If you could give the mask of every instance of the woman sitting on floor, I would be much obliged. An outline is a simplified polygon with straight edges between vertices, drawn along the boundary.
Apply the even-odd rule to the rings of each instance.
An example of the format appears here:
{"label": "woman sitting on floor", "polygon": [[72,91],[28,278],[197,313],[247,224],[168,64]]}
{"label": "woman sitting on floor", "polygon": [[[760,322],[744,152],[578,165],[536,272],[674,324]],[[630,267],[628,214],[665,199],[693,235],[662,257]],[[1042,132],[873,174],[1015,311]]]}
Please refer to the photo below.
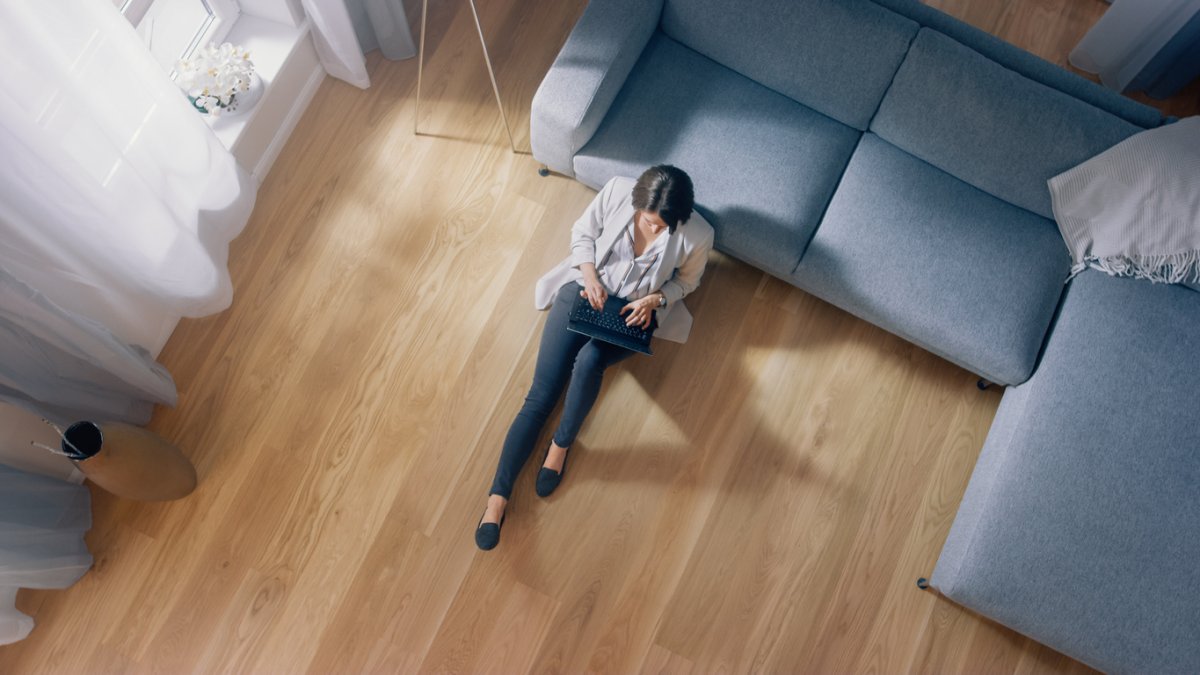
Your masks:
{"label": "woman sitting on floor", "polygon": [[571,255],[539,280],[535,295],[537,309],[550,309],[542,334],[532,386],[506,437],[486,508],[474,535],[479,549],[490,550],[498,544],[505,510],[515,480],[527,460],[553,408],[566,389],[563,414],[536,479],[536,493],[544,498],[553,492],[564,476],[568,451],[597,397],[605,368],[635,354],[629,349],[569,330],[567,324],[576,295],[585,298],[594,309],[601,310],[610,295],[630,301],[621,311],[627,324],[648,328],[657,317],[658,327],[653,337],[679,342],[686,341],[693,319],[681,299],[699,287],[714,237],[713,228],[693,210],[693,185],[687,173],[668,164],[648,168],[636,182],[621,177],[610,179],[572,228]]}

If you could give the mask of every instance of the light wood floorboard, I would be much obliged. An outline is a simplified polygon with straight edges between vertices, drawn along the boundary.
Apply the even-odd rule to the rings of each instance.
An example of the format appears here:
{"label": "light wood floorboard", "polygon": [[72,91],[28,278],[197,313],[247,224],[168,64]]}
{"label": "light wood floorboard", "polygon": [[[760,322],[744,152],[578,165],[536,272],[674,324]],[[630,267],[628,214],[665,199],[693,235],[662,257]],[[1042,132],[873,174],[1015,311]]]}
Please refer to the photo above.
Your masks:
{"label": "light wood floorboard", "polygon": [[[479,553],[471,540],[503,437],[529,383],[542,319],[531,303],[533,281],[566,253],[570,224],[593,194],[565,177],[538,178],[533,158],[508,152],[465,3],[433,3],[420,137],[412,135],[416,63],[368,59],[373,85],[367,92],[327,79],[265,183],[251,224],[232,247],[230,265],[237,291],[230,311],[182,324],[161,356],[181,388],[179,408],[159,411],[151,426],[186,449],[202,477],[197,493],[175,504],[134,504],[95,491],[94,570],[67,592],[21,592],[20,603],[40,624],[28,640],[0,650],[0,672],[749,672],[1079,672],[1087,668],[913,585],[934,566],[1001,395],[976,391],[974,375],[719,253],[690,305],[697,317],[693,339],[616,367],[572,454],[571,470],[560,492],[544,502],[532,494],[533,461],[519,483],[498,550]],[[528,148],[529,100],[584,3],[497,0],[479,3],[517,143]],[[943,0],[932,3],[1058,63],[1106,6],[1098,0]],[[1178,116],[1198,111],[1195,85],[1162,108]]]}

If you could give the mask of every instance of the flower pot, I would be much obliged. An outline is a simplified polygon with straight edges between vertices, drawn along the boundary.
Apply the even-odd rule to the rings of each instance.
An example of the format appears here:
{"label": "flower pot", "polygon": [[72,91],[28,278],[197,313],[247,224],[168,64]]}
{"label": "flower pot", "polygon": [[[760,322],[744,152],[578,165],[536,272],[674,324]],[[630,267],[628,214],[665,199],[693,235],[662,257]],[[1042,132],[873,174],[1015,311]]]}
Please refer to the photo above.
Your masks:
{"label": "flower pot", "polygon": [[96,423],[82,420],[70,426],[64,433],[62,450],[75,461],[81,471],[98,486],[119,497],[142,501],[164,501],[178,499],[190,494],[196,487],[197,479],[194,467],[177,447],[156,434],[140,427],[118,422]]}
{"label": "flower pot", "polygon": [[[194,108],[199,112],[203,114],[211,114],[213,111],[200,105],[198,102],[198,97],[189,95],[188,98]],[[230,95],[230,99],[228,104],[221,103],[219,99],[215,102],[215,108],[223,110],[224,109],[234,105],[237,95],[236,93]]]}

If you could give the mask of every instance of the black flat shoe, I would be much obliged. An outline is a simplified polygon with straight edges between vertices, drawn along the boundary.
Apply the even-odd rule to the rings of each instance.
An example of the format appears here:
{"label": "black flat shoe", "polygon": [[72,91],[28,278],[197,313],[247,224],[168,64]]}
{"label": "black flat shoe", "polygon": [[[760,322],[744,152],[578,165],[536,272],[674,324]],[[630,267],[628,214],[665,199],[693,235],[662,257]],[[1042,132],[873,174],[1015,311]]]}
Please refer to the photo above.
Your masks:
{"label": "black flat shoe", "polygon": [[483,523],[481,515],[480,523],[477,527],[475,534],[475,541],[479,549],[486,551],[494,548],[498,545],[500,538],[500,533],[507,513],[502,514],[499,524],[493,523]]}
{"label": "black flat shoe", "polygon": [[[540,468],[536,478],[535,489],[538,496],[545,498],[552,494],[558,486],[564,476],[569,456],[569,448],[564,456],[562,466],[560,471],[554,471],[543,466]],[[545,456],[548,456],[549,448],[547,446],[547,452],[543,459],[543,465],[545,462]]]}

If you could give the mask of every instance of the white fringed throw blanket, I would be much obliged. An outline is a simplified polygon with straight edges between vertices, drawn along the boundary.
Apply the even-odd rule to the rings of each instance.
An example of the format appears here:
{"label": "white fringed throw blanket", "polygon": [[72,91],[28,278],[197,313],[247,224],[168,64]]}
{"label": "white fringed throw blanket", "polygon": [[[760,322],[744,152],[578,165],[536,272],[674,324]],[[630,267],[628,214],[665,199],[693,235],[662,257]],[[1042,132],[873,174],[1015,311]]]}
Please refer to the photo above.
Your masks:
{"label": "white fringed throw blanket", "polygon": [[1055,217],[1073,260],[1072,276],[1089,266],[1112,275],[1142,278],[1157,282],[1180,283],[1200,281],[1200,115],[1134,135],[1094,157],[1048,181]]}

